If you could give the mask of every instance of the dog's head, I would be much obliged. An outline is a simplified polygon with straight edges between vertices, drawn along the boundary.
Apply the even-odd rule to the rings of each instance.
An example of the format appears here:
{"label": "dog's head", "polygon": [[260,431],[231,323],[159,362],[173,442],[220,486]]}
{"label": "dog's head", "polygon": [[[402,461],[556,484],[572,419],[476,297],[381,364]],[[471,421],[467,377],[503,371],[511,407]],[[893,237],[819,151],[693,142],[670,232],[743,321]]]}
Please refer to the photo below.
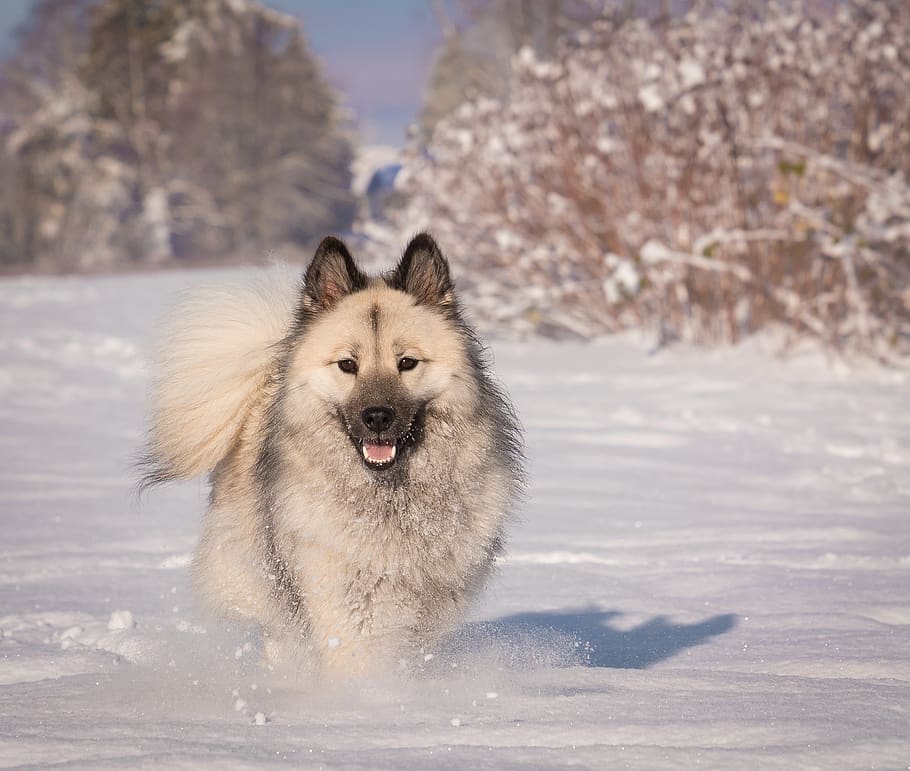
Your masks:
{"label": "dog's head", "polygon": [[324,238],[306,272],[298,312],[299,335],[288,366],[288,401],[295,423],[325,430],[326,436],[338,437],[338,427],[346,434],[358,462],[381,478],[394,468],[400,468],[421,445],[428,414],[447,415],[460,404],[471,403],[468,357],[447,262],[431,237],[421,233],[410,242],[395,270],[374,279],[362,274],[344,244],[336,238]]}

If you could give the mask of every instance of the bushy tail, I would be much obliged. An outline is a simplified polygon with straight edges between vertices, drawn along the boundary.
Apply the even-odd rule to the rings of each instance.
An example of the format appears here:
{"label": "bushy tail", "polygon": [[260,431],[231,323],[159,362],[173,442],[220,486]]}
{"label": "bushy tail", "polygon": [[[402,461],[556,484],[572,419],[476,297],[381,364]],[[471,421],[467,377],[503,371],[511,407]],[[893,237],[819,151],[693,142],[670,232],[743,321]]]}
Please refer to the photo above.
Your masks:
{"label": "bushy tail", "polygon": [[208,473],[231,451],[254,405],[263,392],[277,352],[277,344],[286,336],[292,319],[298,284],[288,271],[263,273],[259,280],[246,285],[224,285],[196,291],[179,302],[165,324],[150,361],[152,379],[150,399],[151,424],[142,463],[144,474],[140,487]]}

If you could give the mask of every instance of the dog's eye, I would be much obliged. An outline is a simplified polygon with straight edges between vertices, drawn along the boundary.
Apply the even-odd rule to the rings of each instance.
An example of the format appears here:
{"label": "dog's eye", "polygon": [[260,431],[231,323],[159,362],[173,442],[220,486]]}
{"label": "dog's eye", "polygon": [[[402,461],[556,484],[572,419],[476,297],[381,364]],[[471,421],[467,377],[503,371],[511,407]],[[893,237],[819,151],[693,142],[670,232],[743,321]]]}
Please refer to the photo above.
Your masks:
{"label": "dog's eye", "polygon": [[344,372],[350,374],[357,374],[358,366],[356,361],[352,359],[342,359],[337,362],[339,369]]}
{"label": "dog's eye", "polygon": [[399,371],[404,371],[413,370],[417,366],[418,362],[415,358],[409,357],[402,357],[398,362],[398,367]]}

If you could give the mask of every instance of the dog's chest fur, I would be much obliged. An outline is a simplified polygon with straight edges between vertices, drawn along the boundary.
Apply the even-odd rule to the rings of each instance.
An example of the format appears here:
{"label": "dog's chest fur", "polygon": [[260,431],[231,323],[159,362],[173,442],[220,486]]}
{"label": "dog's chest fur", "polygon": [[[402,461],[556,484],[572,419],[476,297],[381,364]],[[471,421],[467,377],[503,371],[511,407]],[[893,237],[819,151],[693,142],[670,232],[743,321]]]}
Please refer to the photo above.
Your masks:
{"label": "dog's chest fur", "polygon": [[[274,478],[274,502],[270,526],[275,534],[278,555],[284,560],[303,599],[303,612],[320,613],[306,597],[332,596],[347,609],[349,620],[360,632],[373,628],[377,614],[388,619],[385,623],[416,630],[459,610],[460,599],[473,584],[482,580],[491,567],[504,519],[505,495],[490,495],[490,486],[499,487],[496,468],[481,463],[484,453],[467,441],[454,452],[450,442],[431,436],[412,458],[408,476],[395,485],[377,483],[360,467],[350,463],[349,449],[342,444],[338,455],[328,450],[319,466],[285,463]],[[383,615],[382,607],[396,609]]]}
{"label": "dog's chest fur", "polygon": [[[383,484],[365,478],[369,472],[347,461],[343,470],[331,471],[332,463],[321,469],[307,468],[307,477],[300,477],[292,464],[284,467],[275,484],[284,494],[278,493],[277,531],[291,538],[316,542],[343,557],[352,567],[393,577],[438,580],[450,575],[455,563],[462,565],[483,559],[499,529],[501,513],[482,504],[477,488],[489,480],[489,472],[478,468],[473,459],[457,458],[449,452],[440,452],[435,461],[426,459],[435,449],[431,442],[411,461],[416,467],[398,484]],[[471,469],[459,468],[467,461]]]}

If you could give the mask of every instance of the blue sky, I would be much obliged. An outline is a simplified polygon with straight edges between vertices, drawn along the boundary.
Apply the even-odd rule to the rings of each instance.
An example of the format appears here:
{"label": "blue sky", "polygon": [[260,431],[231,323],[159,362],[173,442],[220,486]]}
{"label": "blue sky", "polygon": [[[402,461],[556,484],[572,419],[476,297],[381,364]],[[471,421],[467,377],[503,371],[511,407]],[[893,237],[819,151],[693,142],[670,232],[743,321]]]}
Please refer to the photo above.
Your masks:
{"label": "blue sky", "polygon": [[[355,113],[364,141],[400,145],[404,143],[406,126],[417,116],[423,90],[435,50],[441,37],[429,0],[266,0],[265,4],[299,18],[312,48],[324,61],[329,80],[344,93],[346,103]],[[33,0],[0,0],[0,55],[9,55],[14,48],[13,34],[15,27],[25,19]]]}

